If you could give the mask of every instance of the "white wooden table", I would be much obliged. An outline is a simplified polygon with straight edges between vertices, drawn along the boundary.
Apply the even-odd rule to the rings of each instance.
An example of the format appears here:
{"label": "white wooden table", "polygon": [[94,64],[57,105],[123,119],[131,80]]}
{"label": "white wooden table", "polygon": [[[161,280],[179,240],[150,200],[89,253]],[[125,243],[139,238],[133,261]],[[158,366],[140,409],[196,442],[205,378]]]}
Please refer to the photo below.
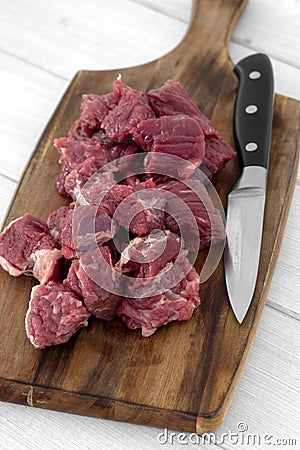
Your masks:
{"label": "white wooden table", "polygon": [[[130,66],[152,60],[173,48],[183,37],[187,28],[191,11],[191,0],[101,0],[43,0],[0,0],[0,179],[0,215],[2,220],[26,164],[44,127],[72,77],[78,69],[106,69]],[[277,448],[292,449],[300,448],[300,274],[300,176],[296,188],[279,260],[255,343],[236,395],[226,419],[216,433],[217,445],[207,445],[203,448],[244,449],[268,449],[277,444]],[[108,421],[37,409],[0,402],[0,449],[118,449],[201,448],[195,442],[196,436],[168,436],[168,443],[163,444],[165,438],[157,439],[162,429]],[[234,62],[247,54],[258,51],[266,52],[273,61],[276,79],[276,91],[300,99],[300,0],[249,0],[249,4],[233,34],[229,50]],[[243,422],[248,428],[247,433],[259,435],[247,445],[244,433],[221,438],[223,433],[237,432]]]}

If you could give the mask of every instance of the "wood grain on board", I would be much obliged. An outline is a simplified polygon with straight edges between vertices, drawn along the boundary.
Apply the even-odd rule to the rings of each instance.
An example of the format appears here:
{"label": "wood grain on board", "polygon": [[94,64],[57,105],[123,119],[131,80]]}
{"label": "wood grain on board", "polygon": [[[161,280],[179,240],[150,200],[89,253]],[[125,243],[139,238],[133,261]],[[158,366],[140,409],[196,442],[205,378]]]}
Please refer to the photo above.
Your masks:
{"label": "wood grain on board", "polygon": [[[297,173],[298,171],[300,102],[276,95],[269,174],[261,259],[257,286],[251,307],[242,325],[235,320],[227,298],[222,260],[212,276],[200,289],[202,304],[188,322],[168,324],[149,338],[142,338],[139,331],[130,331],[117,319],[110,323],[92,319],[88,328],[80,331],[66,344],[40,351],[33,348],[25,336],[24,319],[31,288],[36,281],[27,277],[13,278],[1,270],[0,281],[1,290],[0,317],[1,340],[0,355],[0,399],[33,406],[181,430],[202,432],[214,430],[224,419],[236,389],[254,339],[276,263]],[[222,136],[233,144],[232,129],[232,117],[238,82],[234,74],[227,48],[231,32],[247,2],[237,0],[195,0],[192,24],[182,43],[168,55],[146,65],[122,70],[122,77],[125,83],[143,91],[160,86],[168,77],[180,81],[205,114],[210,118]],[[78,116],[82,94],[89,92],[101,94],[111,90],[111,84],[118,74],[118,70],[104,72],[82,71],[76,75],[45,131],[25,172],[6,219],[6,223],[28,211],[44,220],[54,210],[67,202],[55,191],[54,180],[59,171],[58,156],[52,144],[54,137],[65,135],[70,125]],[[225,207],[227,194],[239,173],[238,161],[234,160],[214,179],[215,185]],[[200,254],[195,266],[200,271],[203,258]]]}

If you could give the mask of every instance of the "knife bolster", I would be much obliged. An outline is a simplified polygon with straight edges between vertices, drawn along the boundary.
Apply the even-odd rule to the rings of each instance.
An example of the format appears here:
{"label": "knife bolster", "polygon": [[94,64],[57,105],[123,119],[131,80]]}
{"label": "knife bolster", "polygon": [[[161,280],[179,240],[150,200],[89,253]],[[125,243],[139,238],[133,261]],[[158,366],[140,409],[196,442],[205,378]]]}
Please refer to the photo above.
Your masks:
{"label": "knife bolster", "polygon": [[241,177],[240,176],[232,190],[233,191],[244,189],[253,188],[261,189],[265,191],[267,182],[267,169],[263,167],[259,166],[247,166],[242,169]]}

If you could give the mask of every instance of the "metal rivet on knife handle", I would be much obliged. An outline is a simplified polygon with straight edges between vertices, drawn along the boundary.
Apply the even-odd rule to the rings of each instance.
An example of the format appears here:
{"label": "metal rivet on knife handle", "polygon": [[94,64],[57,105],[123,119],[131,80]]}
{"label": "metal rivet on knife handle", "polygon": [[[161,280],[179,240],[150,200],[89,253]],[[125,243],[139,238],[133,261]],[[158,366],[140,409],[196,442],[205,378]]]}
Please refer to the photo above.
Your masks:
{"label": "metal rivet on knife handle", "polygon": [[249,77],[250,79],[255,80],[260,78],[261,77],[261,73],[258,71],[252,71],[251,73],[250,71]]}
{"label": "metal rivet on knife handle", "polygon": [[245,108],[245,112],[248,114],[253,114],[257,112],[258,111],[258,107],[255,105],[249,105]]}
{"label": "metal rivet on knife handle", "polygon": [[255,142],[250,142],[246,144],[245,149],[250,152],[257,150],[258,146]]}

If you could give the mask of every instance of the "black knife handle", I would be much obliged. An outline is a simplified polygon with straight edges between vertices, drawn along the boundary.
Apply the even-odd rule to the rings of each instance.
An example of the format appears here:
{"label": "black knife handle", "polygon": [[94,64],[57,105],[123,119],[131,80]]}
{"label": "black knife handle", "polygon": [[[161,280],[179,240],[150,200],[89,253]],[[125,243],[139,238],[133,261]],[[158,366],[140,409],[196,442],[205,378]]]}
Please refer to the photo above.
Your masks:
{"label": "black knife handle", "polygon": [[255,54],[241,60],[235,67],[235,72],[239,78],[240,83],[236,100],[234,116],[234,131],[235,143],[242,166],[261,166],[267,169],[268,167],[272,127],[274,96],[274,83],[272,66],[270,60],[266,54]]}

